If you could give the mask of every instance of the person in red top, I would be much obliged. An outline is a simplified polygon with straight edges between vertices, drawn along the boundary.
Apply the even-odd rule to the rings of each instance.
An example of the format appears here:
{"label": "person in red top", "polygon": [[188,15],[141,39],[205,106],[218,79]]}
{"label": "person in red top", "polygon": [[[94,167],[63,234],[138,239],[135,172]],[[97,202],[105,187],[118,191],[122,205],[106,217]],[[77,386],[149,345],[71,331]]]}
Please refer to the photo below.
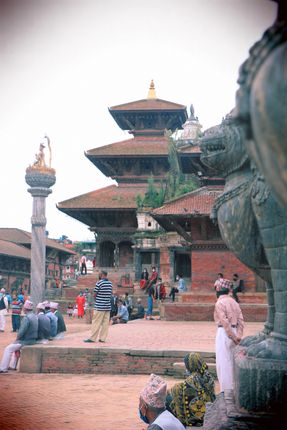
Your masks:
{"label": "person in red top", "polygon": [[85,298],[82,291],[81,291],[79,295],[77,296],[76,300],[78,312],[78,318],[83,318],[84,314]]}
{"label": "person in red top", "polygon": [[147,288],[150,288],[151,286],[156,284],[158,278],[158,274],[155,267],[153,265],[152,270],[152,272],[150,278],[148,282],[148,284]]}

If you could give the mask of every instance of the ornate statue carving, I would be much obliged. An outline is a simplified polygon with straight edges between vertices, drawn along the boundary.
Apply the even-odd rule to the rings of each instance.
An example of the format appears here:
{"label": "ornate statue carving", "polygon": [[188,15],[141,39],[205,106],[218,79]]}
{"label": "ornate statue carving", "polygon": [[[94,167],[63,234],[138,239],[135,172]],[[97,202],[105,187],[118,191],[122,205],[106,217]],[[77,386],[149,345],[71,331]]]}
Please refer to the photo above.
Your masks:
{"label": "ornate statue carving", "polygon": [[205,132],[201,145],[203,153],[201,158],[203,163],[216,170],[226,177],[226,183],[224,191],[215,204],[213,216],[217,218],[222,237],[228,246],[245,265],[255,272],[267,282],[268,306],[268,319],[263,333],[251,338],[247,338],[243,343],[248,346],[247,355],[280,360],[287,360],[287,289],[286,285],[287,269],[287,216],[267,186],[263,177],[258,171],[246,153],[244,131],[231,114],[226,117],[219,126],[213,127]]}
{"label": "ornate statue carving", "polygon": [[264,34],[261,40],[251,48],[249,57],[241,67],[238,82],[240,86],[237,93],[236,116],[244,127],[246,148],[251,158],[256,164],[274,191],[278,200],[287,208],[287,123],[286,119],[287,113],[287,13],[286,2],[277,0],[279,4],[277,21]]}
{"label": "ornate statue carving", "polygon": [[45,139],[47,139],[47,143],[49,151],[49,163],[48,167],[45,161],[45,155],[44,150],[45,146],[44,143],[40,143],[39,152],[35,154],[35,160],[32,166],[31,167],[33,168],[42,170],[43,169],[51,169],[51,162],[52,158],[51,153],[52,155],[50,141],[49,136],[45,135]]}

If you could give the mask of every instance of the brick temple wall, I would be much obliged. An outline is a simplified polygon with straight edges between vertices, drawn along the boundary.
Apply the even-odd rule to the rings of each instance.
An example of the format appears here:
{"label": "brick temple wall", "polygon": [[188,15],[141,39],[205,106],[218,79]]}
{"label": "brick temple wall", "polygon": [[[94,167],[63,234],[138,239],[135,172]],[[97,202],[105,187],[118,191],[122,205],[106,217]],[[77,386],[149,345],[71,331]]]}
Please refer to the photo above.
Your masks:
{"label": "brick temple wall", "polygon": [[217,277],[217,272],[222,272],[225,278],[232,279],[233,273],[238,273],[239,277],[244,280],[245,291],[251,292],[256,290],[256,282],[254,273],[249,270],[245,265],[241,263],[231,251],[224,249],[213,249],[215,250],[201,249],[198,250],[194,249],[191,253],[192,277],[192,291],[197,290],[209,292],[213,291],[214,283]]}

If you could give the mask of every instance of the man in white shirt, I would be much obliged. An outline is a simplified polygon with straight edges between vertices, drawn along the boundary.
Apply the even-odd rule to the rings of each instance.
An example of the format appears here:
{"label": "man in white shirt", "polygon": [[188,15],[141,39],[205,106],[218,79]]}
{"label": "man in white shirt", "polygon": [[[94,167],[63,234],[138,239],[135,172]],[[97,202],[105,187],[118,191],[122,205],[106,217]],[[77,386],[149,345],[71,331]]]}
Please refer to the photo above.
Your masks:
{"label": "man in white shirt", "polygon": [[140,417],[145,423],[149,424],[147,430],[186,430],[183,425],[176,417],[166,410],[165,403],[166,405],[167,386],[166,382],[161,377],[154,374],[151,374],[148,382],[140,394],[139,407],[139,413]]}

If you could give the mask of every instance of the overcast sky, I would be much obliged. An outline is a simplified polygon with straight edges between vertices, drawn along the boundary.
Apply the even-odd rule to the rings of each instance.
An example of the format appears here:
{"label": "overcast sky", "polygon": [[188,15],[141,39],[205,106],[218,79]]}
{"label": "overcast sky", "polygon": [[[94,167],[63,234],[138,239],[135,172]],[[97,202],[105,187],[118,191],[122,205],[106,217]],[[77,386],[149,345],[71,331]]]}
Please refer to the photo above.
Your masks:
{"label": "overcast sky", "polygon": [[60,212],[56,207],[57,202],[112,184],[84,155],[84,151],[128,138],[130,135],[120,129],[109,114],[107,107],[146,98],[151,78],[155,82],[157,97],[189,106],[192,102],[204,130],[220,122],[222,117],[234,107],[239,65],[248,57],[248,50],[261,36],[264,30],[274,22],[277,4],[266,0],[24,0],[1,0],[0,5],[0,94],[1,196],[0,227],[15,227],[31,231],[32,198],[25,182],[25,170],[32,162],[45,133],[50,136],[53,154],[52,166],[56,169],[57,180],[52,193],[47,199],[47,227],[50,237],[57,238],[64,234],[73,240],[92,240],[93,236],[86,226]]}

